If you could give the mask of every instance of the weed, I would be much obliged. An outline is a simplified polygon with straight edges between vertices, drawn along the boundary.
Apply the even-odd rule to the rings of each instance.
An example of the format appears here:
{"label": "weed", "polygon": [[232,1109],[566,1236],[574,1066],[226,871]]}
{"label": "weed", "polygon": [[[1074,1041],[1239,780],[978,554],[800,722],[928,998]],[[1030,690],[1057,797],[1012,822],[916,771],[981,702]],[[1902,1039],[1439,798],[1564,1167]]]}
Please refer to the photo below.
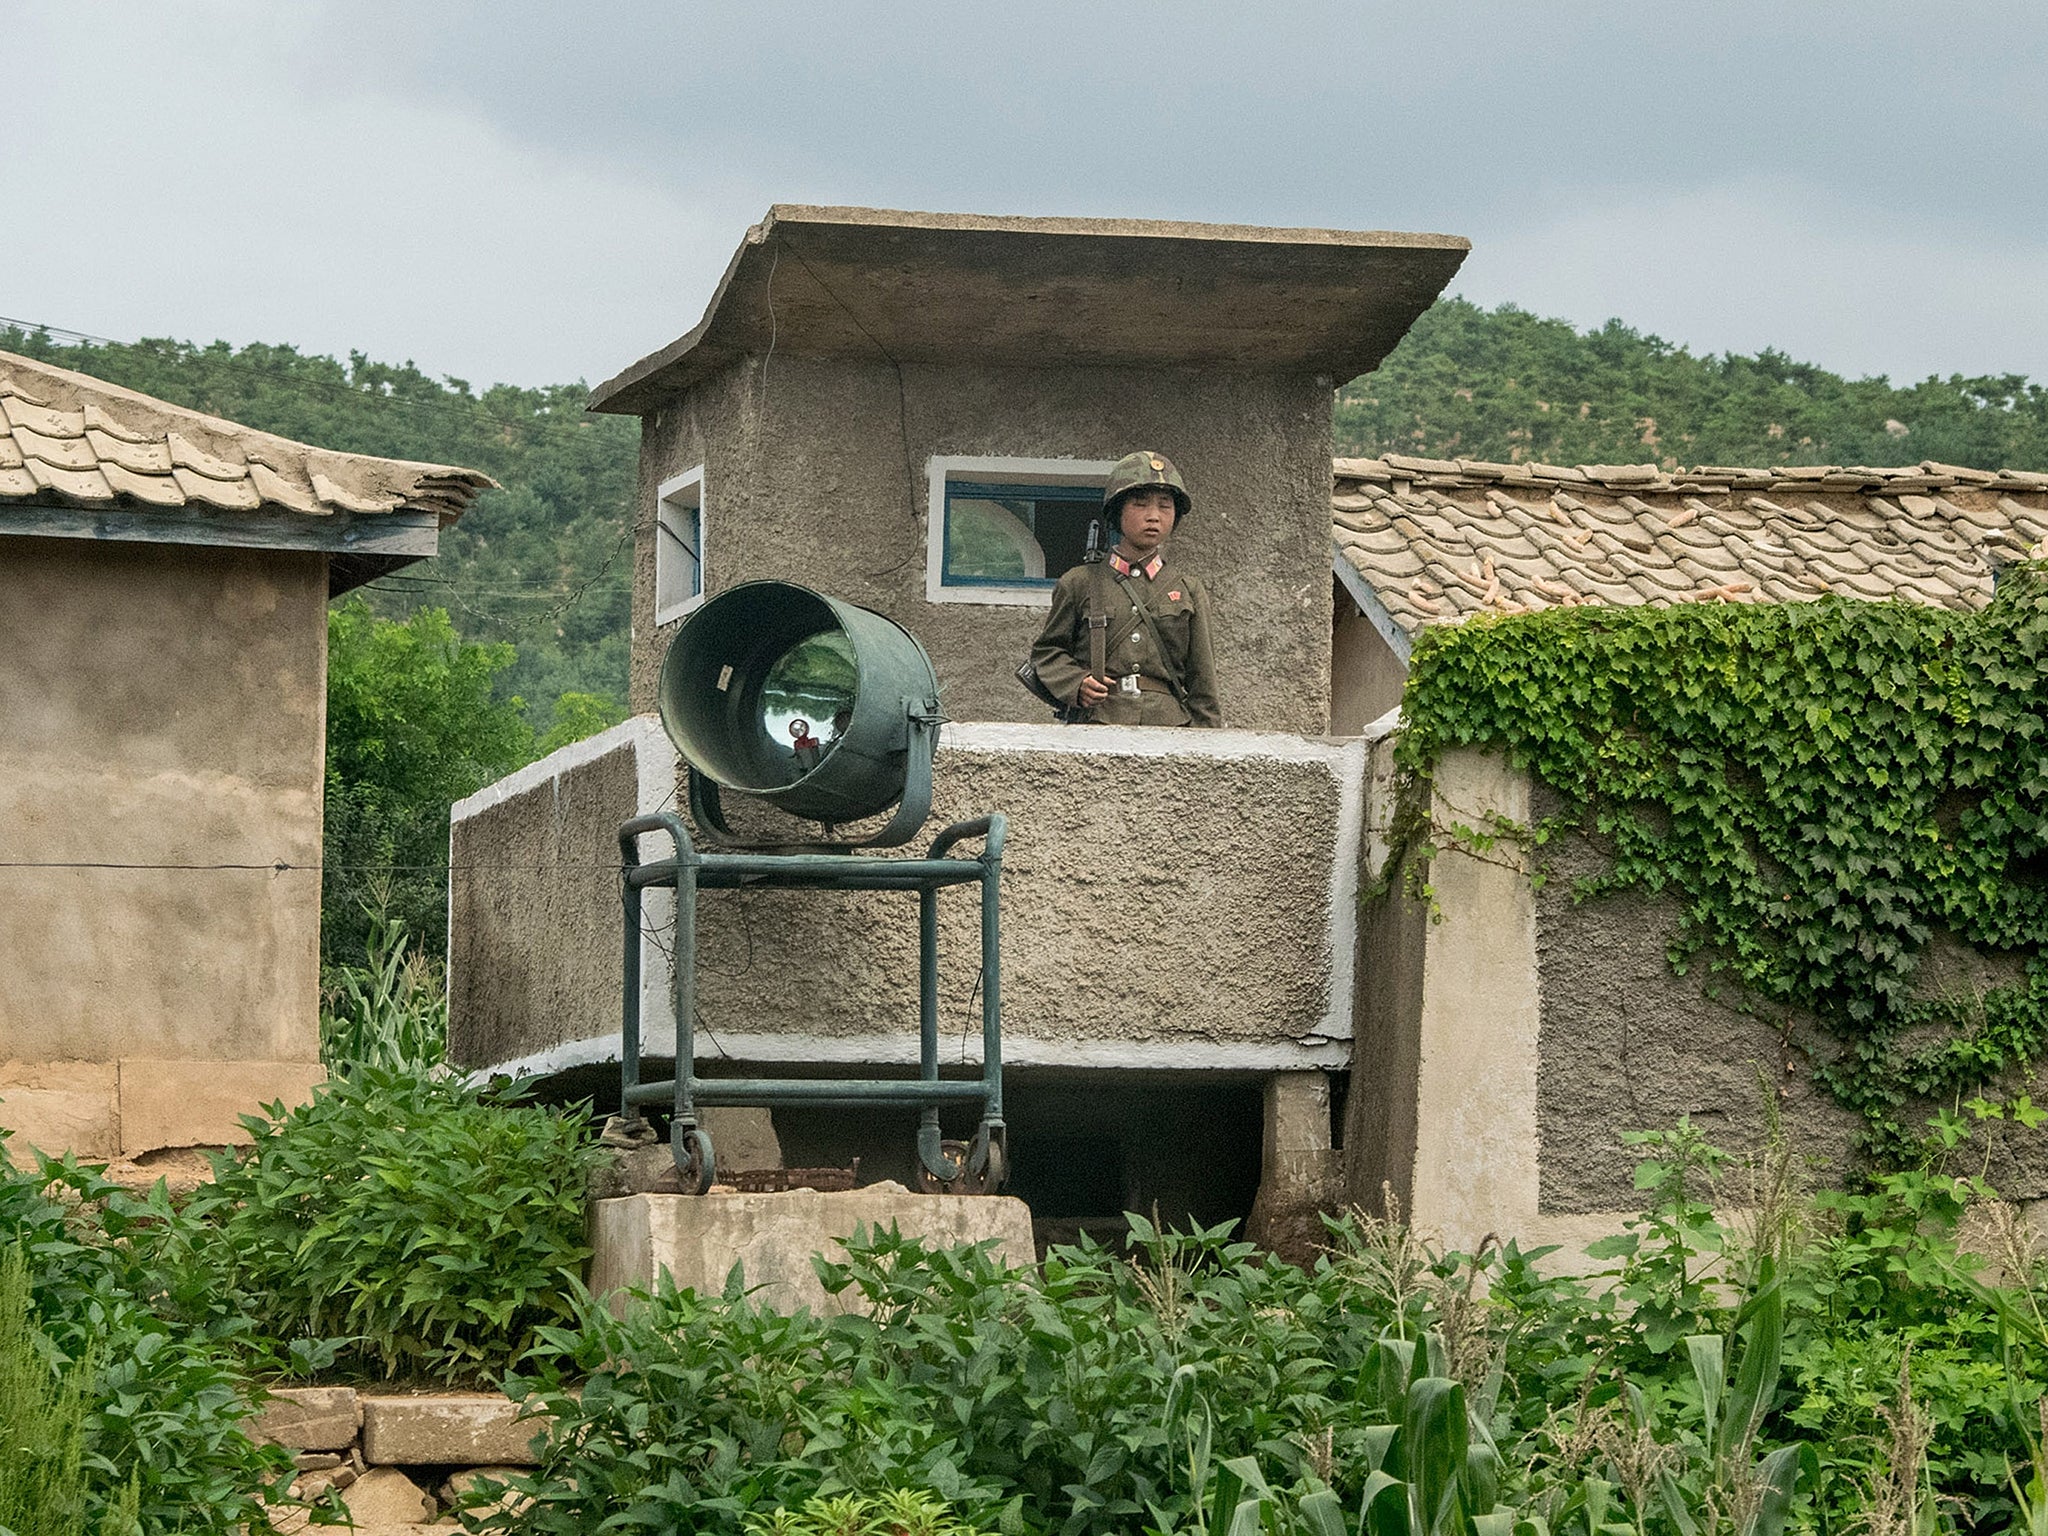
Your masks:
{"label": "weed", "polygon": [[449,1382],[491,1383],[531,1344],[539,1327],[566,1319],[585,1257],[584,1194],[593,1151],[586,1127],[569,1117],[415,1069],[391,1070],[366,1065],[318,1090],[310,1104],[244,1119],[254,1144],[220,1163],[217,1180],[193,1202],[212,1232],[210,1261],[261,1328],[306,1358],[331,1357],[346,1371],[389,1377],[422,1376]]}

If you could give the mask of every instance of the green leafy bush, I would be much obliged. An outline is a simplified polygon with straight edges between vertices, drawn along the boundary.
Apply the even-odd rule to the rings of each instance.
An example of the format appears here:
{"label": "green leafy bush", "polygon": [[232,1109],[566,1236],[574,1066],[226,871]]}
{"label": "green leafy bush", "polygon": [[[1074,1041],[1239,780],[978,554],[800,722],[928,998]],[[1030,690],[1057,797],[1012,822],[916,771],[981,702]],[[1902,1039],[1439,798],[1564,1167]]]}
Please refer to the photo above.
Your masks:
{"label": "green leafy bush", "polygon": [[[2012,1229],[2006,1290],[1986,1288],[1954,1243],[1955,1219],[1982,1185],[1923,1172],[1891,1176],[1864,1195],[1801,1199],[1775,1153],[1738,1166],[1685,1125],[1643,1138],[1646,1210],[1603,1246],[1615,1267],[1591,1282],[1549,1275],[1512,1242],[1473,1256],[1444,1255],[1396,1221],[1355,1213],[1332,1224],[1329,1251],[1308,1269],[1279,1262],[1215,1230],[1165,1234],[1132,1217],[1136,1252],[1122,1259],[1090,1243],[1052,1250],[1036,1270],[1004,1271],[978,1250],[929,1251],[892,1233],[868,1234],[818,1270],[829,1286],[858,1294],[864,1313],[827,1318],[762,1311],[737,1274],[720,1296],[661,1289],[620,1320],[584,1296],[507,1384],[513,1397],[554,1417],[538,1469],[515,1484],[535,1501],[516,1528],[568,1536],[610,1518],[618,1527],[756,1533],[909,1488],[945,1501],[964,1522],[1009,1536],[1688,1536],[1774,1536],[1795,1529],[1925,1536],[1936,1528],[1994,1531],[2035,1518],[2048,1343],[2048,1273]],[[1741,1229],[1718,1219],[1735,1183],[1756,1193]]]}
{"label": "green leafy bush", "polygon": [[5,1160],[5,1136],[0,1132],[0,1232],[23,1256],[35,1327],[48,1352],[48,1366],[84,1384],[82,1460],[88,1529],[110,1533],[229,1533],[265,1529],[260,1492],[290,1475],[287,1453],[251,1445],[241,1427],[253,1410],[240,1360],[252,1342],[249,1323],[216,1284],[201,1255],[208,1236],[189,1215],[174,1208],[161,1187],[140,1199],[73,1161],[44,1160],[35,1172],[16,1171]]}
{"label": "green leafy bush", "polygon": [[337,1338],[342,1369],[388,1377],[429,1376],[452,1382],[491,1382],[527,1349],[541,1326],[564,1319],[588,1249],[584,1242],[584,1191],[594,1147],[583,1122],[433,1073],[365,1066],[317,1091],[311,1104],[245,1119],[255,1144],[221,1164],[216,1182],[194,1199],[194,1209],[209,1222],[212,1262],[262,1331],[290,1344]]}

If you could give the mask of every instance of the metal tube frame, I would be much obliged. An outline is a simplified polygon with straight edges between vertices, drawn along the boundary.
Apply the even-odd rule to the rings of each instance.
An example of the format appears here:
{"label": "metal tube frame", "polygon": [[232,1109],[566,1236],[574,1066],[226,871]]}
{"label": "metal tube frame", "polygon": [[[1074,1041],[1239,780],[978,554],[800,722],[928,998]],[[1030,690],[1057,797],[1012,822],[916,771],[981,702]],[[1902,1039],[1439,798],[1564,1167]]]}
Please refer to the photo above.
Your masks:
{"label": "metal tube frame", "polygon": [[[712,1180],[714,1151],[698,1120],[701,1107],[772,1107],[784,1104],[903,1105],[920,1109],[917,1149],[921,1170],[940,1186],[966,1182],[992,1191],[1002,1184],[1007,1164],[1002,1096],[999,878],[1007,821],[997,812],[950,825],[936,837],[922,859],[814,852],[791,853],[699,851],[679,816],[664,811],[635,817],[620,828],[624,1000],[620,1061],[622,1110],[666,1102],[672,1106],[671,1143],[685,1189],[703,1194]],[[696,908],[700,891],[737,888],[815,888],[917,892],[919,916],[919,1076],[909,1079],[703,1079],[695,1074]],[[978,884],[980,895],[982,1071],[980,1081],[939,1078],[938,892],[946,886]],[[642,891],[652,888],[675,888],[677,909],[670,1004],[675,1021],[676,1065],[672,1079],[650,1082],[641,1079],[641,975]],[[949,1154],[941,1140],[938,1108],[949,1102],[980,1103],[980,1128],[964,1156]],[[637,855],[640,836],[666,832],[674,857],[642,863]],[[983,845],[978,858],[946,857],[957,844],[978,837]]]}

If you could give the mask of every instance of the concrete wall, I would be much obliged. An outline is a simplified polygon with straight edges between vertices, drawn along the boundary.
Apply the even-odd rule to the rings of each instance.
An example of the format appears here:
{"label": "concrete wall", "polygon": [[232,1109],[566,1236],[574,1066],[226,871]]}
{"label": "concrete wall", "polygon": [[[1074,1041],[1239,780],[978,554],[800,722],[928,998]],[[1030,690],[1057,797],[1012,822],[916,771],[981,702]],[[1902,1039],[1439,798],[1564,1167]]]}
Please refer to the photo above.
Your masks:
{"label": "concrete wall", "polygon": [[[1679,976],[1666,958],[1678,915],[1671,901],[1628,893],[1575,903],[1573,880],[1600,867],[1599,850],[1569,837],[1544,847],[1545,883],[1533,890],[1525,853],[1510,840],[1477,847],[1439,832],[1424,894],[1400,880],[1363,913],[1355,1060],[1346,1120],[1347,1197],[1377,1211],[1389,1189],[1415,1222],[1468,1251],[1488,1234],[1565,1245],[1559,1263],[1583,1267],[1582,1244],[1614,1230],[1639,1204],[1625,1131],[1668,1128],[1683,1114],[1719,1145],[1740,1153],[1762,1146],[1774,1116],[1796,1152],[1826,1181],[1852,1174],[1859,1121],[1812,1082],[1813,1065],[1839,1046],[1806,1020],[1718,995],[1705,965]],[[1460,751],[1437,765],[1431,814],[1437,827],[1483,828],[1492,815],[1525,824],[1548,811],[1549,793],[1492,756]],[[1993,1186],[2022,1203],[2048,1198],[2048,1138],[2007,1132],[1989,1144]],[[1397,807],[1391,740],[1373,745],[1366,866],[1383,867]],[[1923,964],[1976,973],[1985,961],[1940,944]],[[2048,1070],[2005,1085],[2009,1093],[2048,1088]]]}
{"label": "concrete wall", "polygon": [[[1350,1049],[1358,839],[1363,819],[1365,747],[1262,734],[983,724],[945,728],[930,837],[947,821],[999,809],[1011,818],[1003,893],[1005,1058],[1010,1064],[1265,1072],[1344,1066]],[[451,919],[451,1051],[461,1066],[553,1071],[614,1057],[619,1023],[620,940],[615,828],[638,808],[676,804],[674,753],[656,723],[643,716],[533,766],[454,807]],[[699,996],[705,1052],[758,1061],[915,1062],[915,907],[907,897],[763,891],[700,898]],[[958,1039],[977,982],[978,918],[971,888],[941,896],[941,988],[947,1060],[979,1058],[978,1026]],[[667,1020],[665,949],[673,908],[655,904],[645,954],[649,1022]],[[649,1053],[674,1049],[665,1027],[650,1027]]]}
{"label": "concrete wall", "polygon": [[[1429,897],[1394,889],[1377,906],[1365,951],[1366,987],[1376,989],[1382,975],[1392,984],[1359,1022],[1347,1132],[1347,1186],[1353,1200],[1377,1211],[1390,1188],[1414,1221],[1468,1252],[1485,1234],[1526,1234],[1538,1211],[1538,1143],[1535,1106],[1540,1023],[1533,892],[1517,849],[1501,843],[1481,854],[1442,837],[1428,872]],[[1492,815],[1528,821],[1528,781],[1493,758],[1461,753],[1440,766],[1433,787],[1435,820],[1483,827]],[[1390,793],[1374,799],[1375,819],[1370,847],[1383,859],[1396,802]],[[1376,743],[1375,783],[1391,783],[1391,742]]]}
{"label": "concrete wall", "polygon": [[949,715],[968,720],[1043,722],[1047,713],[1010,676],[1045,619],[1042,608],[929,602],[926,597],[927,461],[938,454],[1112,460],[1140,446],[1169,453],[1189,479],[1196,506],[1175,546],[1209,587],[1215,602],[1220,691],[1229,726],[1316,735],[1328,727],[1330,648],[1328,607],[1331,395],[1325,380],[1192,370],[1002,369],[779,357],[737,365],[644,419],[639,498],[631,697],[635,710],[652,710],[656,675],[672,628],[656,629],[653,597],[655,492],[662,481],[704,464],[707,591],[762,577],[796,581],[886,613],[918,635],[936,662]]}
{"label": "concrete wall", "polygon": [[[0,943],[0,1123],[17,1130],[17,1156],[31,1143],[98,1157],[233,1138],[236,1116],[271,1098],[298,1099],[317,1076],[318,935],[325,694],[325,556],[17,537],[0,541],[0,861]],[[109,865],[254,865],[253,869],[105,868]]]}
{"label": "concrete wall", "polygon": [[1400,705],[1408,670],[1371,621],[1361,613],[1341,584],[1333,583],[1330,732],[1339,736],[1360,735],[1366,727]]}
{"label": "concrete wall", "polygon": [[[1763,1144],[1772,1112],[1799,1151],[1836,1179],[1852,1171],[1860,1117],[1840,1107],[1811,1079],[1815,1055],[1833,1048],[1809,1022],[1766,1008],[1743,1012],[1732,995],[1717,998],[1705,964],[1679,975],[1666,953],[1680,918],[1676,902],[1629,891],[1583,903],[1572,900],[1573,881],[1604,866],[1600,854],[1582,839],[1554,839],[1544,850],[1550,878],[1535,896],[1537,949],[1544,1021],[1537,1104],[1542,1149],[1541,1204],[1545,1212],[1569,1213],[1632,1208],[1634,1155],[1621,1140],[1625,1131],[1667,1127],[1685,1114],[1715,1143],[1740,1151]],[[1548,814],[1548,792],[1539,790],[1539,811]]]}

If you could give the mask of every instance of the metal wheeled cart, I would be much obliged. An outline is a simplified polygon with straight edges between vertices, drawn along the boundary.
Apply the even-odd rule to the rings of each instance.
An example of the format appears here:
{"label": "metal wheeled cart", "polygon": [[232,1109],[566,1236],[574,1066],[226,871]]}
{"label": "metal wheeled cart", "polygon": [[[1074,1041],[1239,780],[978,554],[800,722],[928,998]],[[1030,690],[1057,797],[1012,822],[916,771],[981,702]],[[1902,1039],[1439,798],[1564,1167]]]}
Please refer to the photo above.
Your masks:
{"label": "metal wheeled cart", "polygon": [[[999,881],[1006,820],[999,812],[948,826],[921,858],[887,857],[835,851],[699,851],[678,815],[658,812],[633,818],[620,828],[624,917],[624,994],[621,1051],[622,1111],[630,1115],[649,1105],[671,1106],[671,1147],[686,1193],[704,1194],[713,1182],[715,1151],[699,1117],[704,1107],[804,1105],[915,1106],[921,1111],[917,1140],[918,1180],[930,1192],[994,1193],[1005,1183],[1007,1164],[1002,1101]],[[814,889],[917,892],[919,928],[919,1076],[914,1079],[701,1078],[695,1072],[697,898],[701,890]],[[942,888],[977,884],[980,897],[982,1066],[979,1081],[939,1077],[938,902]],[[676,912],[671,996],[677,1063],[671,1080],[648,1082],[641,1079],[641,954],[643,890],[674,888]],[[939,1107],[950,1102],[980,1105],[979,1127],[970,1143],[942,1140]],[[640,863],[639,838],[666,832],[674,856]],[[955,846],[979,838],[982,848],[976,858],[953,855]]]}

